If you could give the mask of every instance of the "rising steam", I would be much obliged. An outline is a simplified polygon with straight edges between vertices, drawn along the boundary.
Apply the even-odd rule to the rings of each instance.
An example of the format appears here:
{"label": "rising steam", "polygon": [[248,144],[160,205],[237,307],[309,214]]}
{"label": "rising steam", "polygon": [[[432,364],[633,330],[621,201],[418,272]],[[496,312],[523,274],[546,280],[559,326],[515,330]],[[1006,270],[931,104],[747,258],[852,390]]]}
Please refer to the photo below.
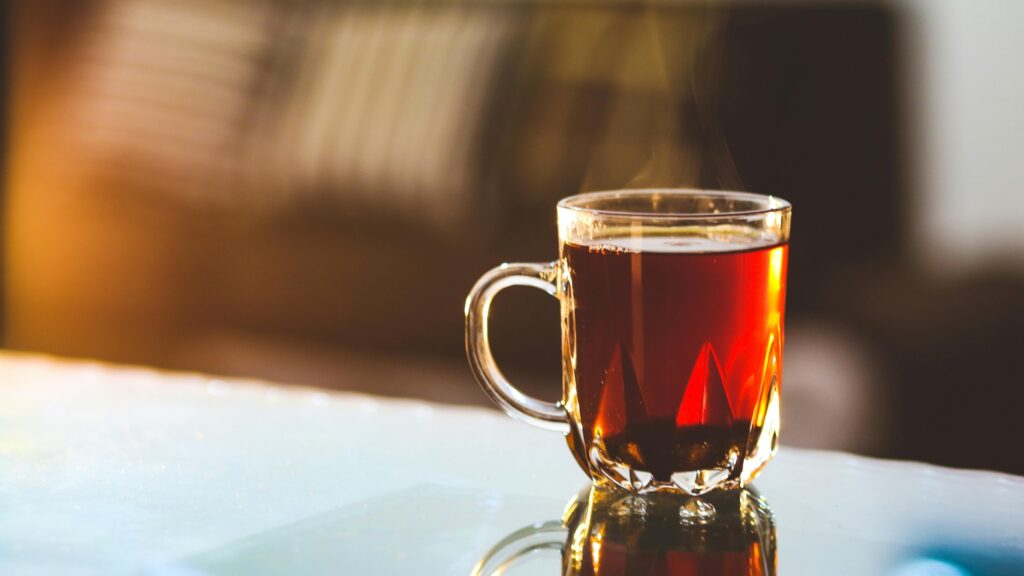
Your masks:
{"label": "rising steam", "polygon": [[609,32],[623,46],[619,58],[602,64],[615,89],[580,185],[581,191],[622,188],[665,187],[686,187],[743,189],[717,113],[723,30],[726,19],[724,8],[698,7],[683,9],[648,3],[638,11],[622,15],[620,23]]}

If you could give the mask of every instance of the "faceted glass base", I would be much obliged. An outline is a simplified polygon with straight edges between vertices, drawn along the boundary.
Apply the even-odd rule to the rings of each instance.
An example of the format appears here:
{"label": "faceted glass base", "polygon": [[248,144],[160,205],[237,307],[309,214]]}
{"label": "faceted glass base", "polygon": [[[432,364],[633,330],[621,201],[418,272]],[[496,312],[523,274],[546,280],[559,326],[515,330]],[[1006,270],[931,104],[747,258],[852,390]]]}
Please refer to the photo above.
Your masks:
{"label": "faceted glass base", "polygon": [[605,438],[597,430],[588,447],[577,428],[569,434],[569,444],[582,468],[596,481],[613,485],[633,493],[678,493],[697,496],[713,490],[742,488],[757,476],[777,450],[780,421],[777,378],[773,376],[765,387],[757,412],[751,421],[735,421],[730,427],[712,426],[689,427],[681,430],[671,425],[656,428],[641,436],[624,439],[616,437]]}

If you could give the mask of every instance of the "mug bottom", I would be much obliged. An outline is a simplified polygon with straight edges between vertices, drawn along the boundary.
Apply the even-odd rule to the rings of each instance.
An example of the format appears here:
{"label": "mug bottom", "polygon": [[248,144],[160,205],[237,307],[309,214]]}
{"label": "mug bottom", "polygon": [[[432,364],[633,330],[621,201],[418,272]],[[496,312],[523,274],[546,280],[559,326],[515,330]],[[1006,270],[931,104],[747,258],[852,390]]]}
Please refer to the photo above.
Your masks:
{"label": "mug bottom", "polygon": [[694,442],[673,443],[668,447],[614,437],[604,438],[598,433],[587,444],[573,432],[569,436],[570,447],[584,470],[595,482],[613,485],[630,492],[639,494],[668,493],[698,496],[714,490],[729,490],[742,488],[756,477],[776,452],[778,435],[778,420],[773,418],[760,425],[737,426],[728,430],[715,430],[710,439]]}
{"label": "mug bottom", "polygon": [[740,477],[741,468],[739,450],[734,448],[727,453],[720,465],[704,467],[692,470],[673,471],[667,475],[661,470],[657,475],[653,472],[610,457],[599,438],[594,440],[588,458],[592,477],[596,482],[610,484],[633,493],[645,494],[654,493],[671,493],[698,496],[713,490],[727,490],[741,488],[743,484]]}
{"label": "mug bottom", "polygon": [[672,419],[649,418],[620,427],[611,435],[599,426],[593,426],[586,434],[582,425],[573,425],[567,438],[570,448],[581,468],[595,481],[608,483],[633,493],[672,493],[696,496],[715,490],[729,490],[742,488],[755,478],[777,451],[780,423],[778,379],[773,375],[751,420],[735,420],[719,425],[680,426]]}

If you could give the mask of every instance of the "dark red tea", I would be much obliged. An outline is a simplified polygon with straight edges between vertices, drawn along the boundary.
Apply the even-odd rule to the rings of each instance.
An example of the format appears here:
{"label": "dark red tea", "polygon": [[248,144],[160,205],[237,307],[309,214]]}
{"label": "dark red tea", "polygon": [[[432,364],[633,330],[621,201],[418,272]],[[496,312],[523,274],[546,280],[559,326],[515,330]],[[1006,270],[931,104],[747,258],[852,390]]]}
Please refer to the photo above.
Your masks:
{"label": "dark red tea", "polygon": [[670,237],[607,239],[596,245],[565,244],[564,252],[570,275],[571,321],[575,340],[575,383],[584,443],[571,443],[580,461],[593,461],[594,454],[580,454],[581,450],[593,451],[608,466],[639,472],[661,483],[670,482],[673,473],[699,471],[718,471],[737,476],[757,439],[769,398],[768,389],[776,386],[780,370],[788,245],[780,244],[743,249],[745,245]]}

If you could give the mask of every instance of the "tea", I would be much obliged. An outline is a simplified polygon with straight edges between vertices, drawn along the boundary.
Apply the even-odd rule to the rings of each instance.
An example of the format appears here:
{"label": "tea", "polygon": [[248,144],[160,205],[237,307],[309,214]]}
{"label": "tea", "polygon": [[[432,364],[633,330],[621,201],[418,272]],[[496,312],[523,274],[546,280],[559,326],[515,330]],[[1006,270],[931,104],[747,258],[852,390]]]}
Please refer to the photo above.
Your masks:
{"label": "tea", "polygon": [[574,384],[580,427],[569,440],[578,460],[601,475],[641,490],[650,485],[673,484],[693,494],[715,487],[735,485],[756,473],[775,449],[778,427],[778,400],[788,247],[784,242],[767,245],[666,235],[640,238],[609,238],[586,245],[566,242],[563,254],[568,272],[568,307],[564,314],[569,377]]}

